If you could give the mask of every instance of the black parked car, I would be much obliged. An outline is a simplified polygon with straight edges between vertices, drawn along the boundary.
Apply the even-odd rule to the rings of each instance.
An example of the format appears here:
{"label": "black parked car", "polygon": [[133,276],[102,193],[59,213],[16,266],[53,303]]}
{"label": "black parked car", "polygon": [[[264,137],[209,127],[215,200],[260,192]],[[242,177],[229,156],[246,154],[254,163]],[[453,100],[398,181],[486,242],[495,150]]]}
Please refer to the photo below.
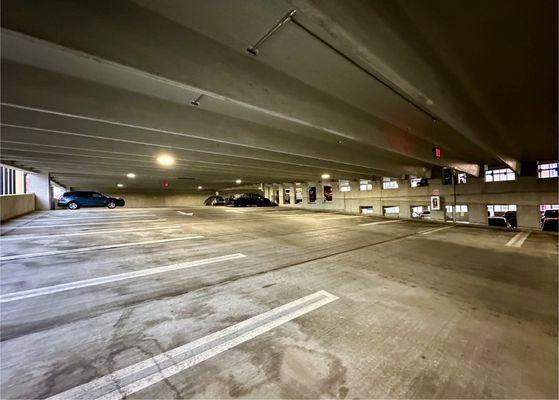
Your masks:
{"label": "black parked car", "polygon": [[222,206],[227,204],[225,200],[222,196],[217,195],[213,195],[209,197],[204,201],[204,205],[209,206]]}
{"label": "black parked car", "polygon": [[258,194],[252,193],[245,193],[247,194],[242,194],[234,196],[230,201],[232,206],[239,207],[245,207],[249,206],[264,207],[277,206],[277,204],[262,196]]}
{"label": "black parked car", "polygon": [[504,217],[511,226],[511,227],[516,228],[517,226],[517,215],[516,211],[507,211],[504,213]]}
{"label": "black parked car", "polygon": [[495,216],[491,217],[488,217],[488,224],[489,226],[493,226],[505,228],[509,228],[513,227],[511,225],[504,216]]}
{"label": "black parked car", "polygon": [[543,232],[544,231],[549,231],[558,232],[559,230],[559,210],[546,210],[543,215],[541,222]]}
{"label": "black parked car", "polygon": [[108,197],[98,192],[88,191],[75,191],[73,192],[66,192],[60,197],[57,204],[61,207],[67,207],[68,209],[75,210],[81,207],[106,207],[113,209],[119,206],[125,206],[125,201],[121,198]]}

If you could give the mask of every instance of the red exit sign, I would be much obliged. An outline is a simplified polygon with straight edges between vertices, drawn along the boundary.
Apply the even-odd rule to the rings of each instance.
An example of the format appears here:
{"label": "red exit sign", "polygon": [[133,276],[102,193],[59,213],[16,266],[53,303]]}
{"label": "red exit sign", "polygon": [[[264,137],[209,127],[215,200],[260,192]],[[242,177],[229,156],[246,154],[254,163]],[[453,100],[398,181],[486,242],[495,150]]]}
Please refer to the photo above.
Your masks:
{"label": "red exit sign", "polygon": [[437,159],[441,158],[441,151],[440,147],[433,147],[433,157]]}

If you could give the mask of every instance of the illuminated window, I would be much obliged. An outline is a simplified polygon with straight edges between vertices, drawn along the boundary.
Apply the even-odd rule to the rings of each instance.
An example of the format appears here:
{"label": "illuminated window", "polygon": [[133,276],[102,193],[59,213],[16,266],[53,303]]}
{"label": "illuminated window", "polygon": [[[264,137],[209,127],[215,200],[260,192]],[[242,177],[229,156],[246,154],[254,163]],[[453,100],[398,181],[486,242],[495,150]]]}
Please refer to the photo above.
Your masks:
{"label": "illuminated window", "polygon": [[559,164],[556,162],[552,163],[538,163],[538,178],[554,178],[558,177],[559,168],[558,167]]}
{"label": "illuminated window", "polygon": [[510,181],[515,180],[515,174],[513,170],[509,168],[504,168],[500,169],[496,169],[488,170],[485,173],[485,182],[491,182]]}
{"label": "illuminated window", "polygon": [[361,179],[360,182],[360,191],[368,191],[372,190],[372,182],[371,180],[367,180]]}
{"label": "illuminated window", "polygon": [[387,207],[383,207],[384,215],[387,216],[399,216],[399,206],[385,206]]}
{"label": "illuminated window", "polygon": [[373,206],[360,206],[360,213],[363,214],[373,214]]}
{"label": "illuminated window", "polygon": [[347,180],[340,180],[339,183],[340,192],[347,192],[351,191],[350,182]]}
{"label": "illuminated window", "polygon": [[395,180],[392,180],[392,178],[383,178],[383,189],[395,189],[399,187],[398,184],[399,183]]}
{"label": "illuminated window", "polygon": [[457,183],[460,184],[465,184],[467,181],[467,174],[465,173],[458,173],[457,176]]}
{"label": "illuminated window", "polygon": [[515,211],[517,210],[516,205],[488,205],[487,207],[489,215],[489,216],[493,217],[494,216],[503,216],[505,212],[510,211]]}
{"label": "illuminated window", "polygon": [[410,186],[412,187],[416,187],[420,186],[421,178],[411,178],[410,181]]}
{"label": "illuminated window", "polygon": [[[464,213],[468,212],[468,206],[466,205],[456,205],[456,212],[459,213]],[[452,213],[453,211],[453,205],[446,205],[446,212],[448,213]]]}
{"label": "illuminated window", "polygon": [[559,210],[559,204],[541,204],[540,207],[540,212],[542,213],[546,211],[547,210]]}

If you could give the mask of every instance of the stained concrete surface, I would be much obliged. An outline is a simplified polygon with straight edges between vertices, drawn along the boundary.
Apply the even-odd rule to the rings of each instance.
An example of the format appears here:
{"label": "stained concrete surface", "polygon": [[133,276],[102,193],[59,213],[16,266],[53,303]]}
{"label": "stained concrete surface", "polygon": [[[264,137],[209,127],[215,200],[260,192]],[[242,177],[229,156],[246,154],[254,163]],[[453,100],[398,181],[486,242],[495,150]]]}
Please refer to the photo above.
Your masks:
{"label": "stained concrete surface", "polygon": [[[520,248],[504,246],[516,232],[458,226],[425,234],[438,226],[425,221],[402,221],[360,227],[360,223],[382,221],[373,217],[328,219],[339,215],[282,209],[187,208],[51,211],[28,215],[3,225],[1,257],[69,249],[65,254],[1,261],[1,295],[14,292],[237,253],[247,257],[212,264],[2,303],[1,308],[1,398],[47,398],[134,364],[320,290],[326,290],[339,299],[132,394],[128,398],[316,398],[320,397],[361,398],[556,398],[558,394],[557,331],[557,236],[532,232]],[[74,253],[70,249],[184,237],[196,233],[204,238]],[[152,228],[140,231],[100,232]],[[97,234],[63,235],[93,231]],[[193,216],[182,215],[178,211],[193,212]],[[25,228],[52,225],[57,227]]]}

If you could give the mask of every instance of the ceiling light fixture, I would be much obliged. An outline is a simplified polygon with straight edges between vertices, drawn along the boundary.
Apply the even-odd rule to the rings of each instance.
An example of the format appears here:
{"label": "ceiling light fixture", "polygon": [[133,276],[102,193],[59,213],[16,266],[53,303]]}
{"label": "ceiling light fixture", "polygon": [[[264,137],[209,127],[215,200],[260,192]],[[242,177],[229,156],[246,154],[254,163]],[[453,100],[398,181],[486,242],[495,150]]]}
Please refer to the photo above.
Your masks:
{"label": "ceiling light fixture", "polygon": [[161,165],[166,166],[170,166],[174,165],[175,161],[175,159],[170,155],[166,154],[162,154],[157,157],[157,162]]}
{"label": "ceiling light fixture", "polygon": [[321,177],[323,179],[329,179],[330,177],[330,175],[325,173],[326,174],[322,174]]}
{"label": "ceiling light fixture", "polygon": [[201,186],[198,186],[197,189],[200,190],[204,187]]}
{"label": "ceiling light fixture", "polygon": [[136,176],[136,174],[131,172],[129,173],[128,173],[125,175],[129,178],[135,178]]}
{"label": "ceiling light fixture", "polygon": [[238,179],[234,182],[237,184],[241,184],[242,182],[242,180],[240,179]]}
{"label": "ceiling light fixture", "polygon": [[123,185],[125,184],[119,183],[118,182],[117,187],[121,188],[125,186]]}

